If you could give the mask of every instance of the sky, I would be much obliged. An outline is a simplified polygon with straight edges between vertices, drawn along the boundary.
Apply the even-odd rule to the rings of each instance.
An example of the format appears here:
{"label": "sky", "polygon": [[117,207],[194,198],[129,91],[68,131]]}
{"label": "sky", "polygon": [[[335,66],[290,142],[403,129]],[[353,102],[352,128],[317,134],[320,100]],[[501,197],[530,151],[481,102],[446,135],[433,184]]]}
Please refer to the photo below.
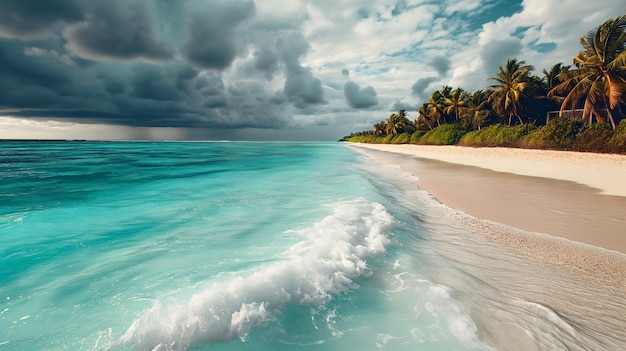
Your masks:
{"label": "sky", "polygon": [[447,85],[472,91],[486,88],[499,67],[513,57],[535,66],[537,75],[559,62],[569,65],[580,50],[579,37],[604,22],[626,13],[626,1],[615,0],[291,0],[0,0],[0,138],[44,139],[257,140],[335,140],[347,134],[368,129],[399,109],[406,109],[413,120],[417,115],[415,111],[435,90]]}

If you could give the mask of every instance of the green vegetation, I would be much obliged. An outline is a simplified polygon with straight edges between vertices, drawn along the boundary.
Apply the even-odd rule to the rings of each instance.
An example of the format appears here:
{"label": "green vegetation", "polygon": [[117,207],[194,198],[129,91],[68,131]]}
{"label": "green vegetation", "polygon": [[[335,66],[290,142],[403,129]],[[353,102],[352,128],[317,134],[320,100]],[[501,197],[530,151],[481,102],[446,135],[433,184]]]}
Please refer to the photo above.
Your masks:
{"label": "green vegetation", "polygon": [[525,136],[521,141],[521,146],[528,148],[551,149],[572,150],[572,148],[577,139],[584,129],[584,124],[580,121],[575,121],[568,119],[556,119],[545,126],[534,131]]}
{"label": "green vegetation", "polygon": [[512,126],[508,126],[500,124],[494,124],[480,130],[475,130],[464,135],[458,145],[480,147],[493,147],[497,146],[514,147],[521,147],[520,140],[525,136],[536,129],[537,127],[531,124],[525,124]]}
{"label": "green vegetation", "polygon": [[420,144],[441,145],[453,145],[457,144],[464,134],[468,131],[458,123],[453,124],[445,124],[427,132],[424,136],[420,138]]}
{"label": "green vegetation", "polygon": [[487,79],[493,83],[485,90],[470,92],[460,87],[455,88],[448,86],[433,92],[428,100],[417,110],[418,118],[410,122],[404,109],[391,114],[387,119],[375,124],[374,129],[345,136],[342,140],[353,142],[374,143],[482,146],[499,146],[618,153],[626,153],[626,91],[626,15],[608,20],[582,37],[580,41],[583,49],[573,61],[573,67],[557,63],[549,70],[542,70],[543,78],[533,75],[534,67],[514,58],[508,59],[505,65],[499,67],[495,76]]}

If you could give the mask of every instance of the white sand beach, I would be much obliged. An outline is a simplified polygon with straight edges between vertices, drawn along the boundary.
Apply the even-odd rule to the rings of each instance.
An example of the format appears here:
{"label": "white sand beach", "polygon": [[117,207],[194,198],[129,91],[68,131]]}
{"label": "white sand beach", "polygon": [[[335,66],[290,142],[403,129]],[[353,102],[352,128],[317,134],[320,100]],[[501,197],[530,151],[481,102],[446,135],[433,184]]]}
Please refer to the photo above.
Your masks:
{"label": "white sand beach", "polygon": [[603,194],[609,195],[626,196],[626,155],[605,154],[510,148],[478,148],[454,146],[411,145],[405,144],[393,145],[387,144],[354,144],[360,147],[409,155],[422,158],[431,159],[452,163],[479,167],[496,171],[536,177],[541,177],[571,181],[587,185],[598,189]]}
{"label": "white sand beach", "polygon": [[501,223],[527,231],[546,234],[626,254],[626,155],[601,154],[555,151],[502,148],[474,148],[454,146],[391,145],[386,144],[351,144],[383,163],[394,164],[418,177],[418,186],[441,202],[478,218]]}

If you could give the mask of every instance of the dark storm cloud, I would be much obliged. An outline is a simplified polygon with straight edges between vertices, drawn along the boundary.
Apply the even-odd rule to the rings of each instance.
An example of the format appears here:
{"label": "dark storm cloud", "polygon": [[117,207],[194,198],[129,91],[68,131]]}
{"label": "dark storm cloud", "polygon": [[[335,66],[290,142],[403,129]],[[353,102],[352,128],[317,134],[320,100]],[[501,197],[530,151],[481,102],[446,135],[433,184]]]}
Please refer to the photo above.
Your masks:
{"label": "dark storm cloud", "polygon": [[216,73],[208,73],[196,79],[195,87],[196,91],[202,96],[202,105],[209,108],[223,108],[228,106],[228,97],[226,92],[226,88],[220,76]]}
{"label": "dark storm cloud", "polygon": [[169,64],[165,67],[145,64],[134,67],[129,87],[130,93],[110,98],[112,103],[121,114],[134,116],[132,121],[124,121],[124,124],[147,126],[176,126],[222,128],[282,128],[288,125],[289,107],[285,105],[285,101],[272,92],[266,90],[262,83],[251,81],[225,84],[220,73],[214,72],[200,73],[190,67],[179,64]]}
{"label": "dark storm cloud", "polygon": [[301,57],[305,55],[309,49],[309,45],[305,38],[299,33],[290,33],[278,41],[276,46],[283,63],[286,68],[286,78],[283,92],[287,98],[297,108],[304,109],[312,105],[325,103],[324,96],[324,92],[321,80],[315,77],[310,70],[300,64]]}
{"label": "dark storm cloud", "polygon": [[357,108],[357,109],[370,107],[375,106],[378,104],[377,94],[374,88],[370,86],[361,89],[359,85],[352,81],[348,81],[344,86],[344,94],[346,98],[349,105],[353,108]]}
{"label": "dark storm cloud", "polygon": [[148,8],[136,4],[129,6],[125,6],[119,1],[108,1],[106,2],[94,2],[86,21],[70,26],[65,30],[64,34],[68,41],[67,48],[74,54],[86,58],[96,60],[102,59],[121,60],[143,59],[153,61],[162,61],[172,58],[173,52],[155,38],[152,23],[152,19],[148,17]]}
{"label": "dark storm cloud", "polygon": [[427,96],[431,93],[426,91],[429,85],[437,80],[437,77],[424,77],[426,78],[421,78],[416,81],[412,86],[412,94],[417,96],[421,98],[426,100]]}
{"label": "dark storm cloud", "polygon": [[[14,12],[21,16],[17,23],[3,22],[0,29],[0,108],[13,116],[54,118],[91,123],[107,123],[143,127],[193,127],[230,129],[235,128],[270,128],[279,129],[312,124],[301,119],[297,123],[292,120],[293,115],[310,115],[318,111],[317,105],[326,104],[323,85],[310,68],[301,63],[310,48],[308,41],[293,25],[264,27],[255,17],[255,4],[250,0],[169,2],[164,0],[94,1],[49,1],[37,8],[34,1],[0,1],[0,8]],[[227,70],[238,57],[236,69]],[[276,78],[281,82],[267,83]]]}
{"label": "dark storm cloud", "polygon": [[251,45],[249,44],[252,55],[239,61],[235,67],[238,75],[245,77],[249,80],[272,80],[276,75],[284,79],[283,89],[275,94],[272,99],[276,103],[288,103],[299,109],[298,114],[311,114],[317,111],[316,106],[326,103],[322,81],[316,77],[310,68],[302,65],[301,61],[306,55],[310,48],[309,42],[300,32],[290,29],[270,27],[265,27],[256,22],[251,24],[252,29],[249,33]]}
{"label": "dark storm cloud", "polygon": [[146,99],[166,101],[178,101],[183,100],[185,96],[193,93],[193,81],[199,73],[189,66],[162,67],[154,65],[140,65],[136,67],[132,81],[132,95],[139,98]]}
{"label": "dark storm cloud", "polygon": [[280,128],[286,126],[288,122],[286,114],[281,112],[282,105],[283,101],[267,91],[263,85],[257,82],[239,82],[230,86],[227,91],[230,102],[230,108],[222,109],[221,113],[228,116],[225,125],[241,127],[264,128]]}
{"label": "dark storm cloud", "polygon": [[519,39],[515,38],[509,38],[511,39],[495,40],[485,45],[482,50],[481,57],[485,63],[485,67],[494,71],[485,73],[494,74],[497,72],[497,67],[504,65],[506,62],[507,58],[516,58],[521,52],[523,45]]}
{"label": "dark storm cloud", "polygon": [[[52,60],[45,55],[32,55],[33,48],[24,46],[20,41],[0,40],[0,92],[0,107],[8,109],[15,108],[44,107],[53,106],[58,103],[58,94],[70,95],[73,93],[74,79],[71,73],[72,67],[66,65],[59,60]],[[54,43],[38,49],[45,53],[56,52]]]}
{"label": "dark storm cloud", "polygon": [[324,103],[324,95],[321,80],[314,77],[312,73],[307,69],[301,67],[301,68],[290,71],[285,82],[284,92],[288,99],[298,108],[305,108],[312,104],[320,104]]}
{"label": "dark storm cloud", "polygon": [[253,16],[255,10],[254,1],[239,1],[218,1],[211,3],[211,7],[200,10],[193,16],[189,25],[187,37],[182,48],[183,54],[190,63],[201,69],[223,69],[229,67],[243,46],[242,38],[236,35],[236,31],[240,23]]}
{"label": "dark storm cloud", "polygon": [[291,109],[284,95],[266,89],[258,82],[232,82],[227,85],[222,81],[220,73],[200,72],[181,61],[171,61],[165,64],[153,64],[140,62],[120,64],[110,61],[102,63],[90,61],[65,62],[54,57],[53,52],[60,58],[63,47],[63,42],[24,42],[0,39],[0,102],[0,107],[14,116],[60,118],[84,122],[122,124],[132,126],[239,128],[249,127],[260,128],[283,128],[290,124]]}
{"label": "dark storm cloud", "polygon": [[412,104],[407,103],[402,101],[396,101],[393,105],[391,110],[394,111],[404,110],[407,111],[415,111],[419,108],[418,107]]}
{"label": "dark storm cloud", "polygon": [[436,56],[427,64],[432,67],[437,71],[440,76],[445,76],[448,72],[450,68],[451,64],[451,62],[447,57],[438,55],[440,56]]}
{"label": "dark storm cloud", "polygon": [[28,39],[43,36],[47,34],[58,26],[64,23],[73,23],[84,19],[85,17],[81,1],[77,0],[2,0],[0,3],[0,37]]}
{"label": "dark storm cloud", "polygon": [[258,70],[264,72],[265,77],[269,80],[272,80],[274,76],[279,69],[279,58],[276,53],[269,50],[259,50],[254,53],[255,58],[254,67]]}

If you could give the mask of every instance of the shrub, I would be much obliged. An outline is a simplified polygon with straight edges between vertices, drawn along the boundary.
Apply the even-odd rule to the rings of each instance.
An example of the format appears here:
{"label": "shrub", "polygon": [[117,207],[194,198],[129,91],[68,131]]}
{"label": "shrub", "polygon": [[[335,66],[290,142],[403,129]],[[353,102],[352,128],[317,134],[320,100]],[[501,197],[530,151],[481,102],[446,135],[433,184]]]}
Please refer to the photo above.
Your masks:
{"label": "shrub", "polygon": [[418,130],[411,135],[409,142],[412,144],[418,144],[423,136],[426,134],[426,131],[424,131]]}
{"label": "shrub", "polygon": [[385,144],[390,144],[394,137],[394,136],[395,135],[391,134],[386,136],[379,142]]}
{"label": "shrub", "polygon": [[459,143],[460,145],[471,146],[497,146],[520,147],[520,140],[526,135],[536,129],[535,125],[529,124],[518,125],[512,126],[508,126],[500,124],[495,124],[479,130],[473,131],[466,134],[462,137]]}
{"label": "shrub", "polygon": [[344,137],[344,141],[345,140],[349,142],[362,142],[362,141],[364,138],[364,136],[358,135],[353,135],[355,136],[348,137]]}
{"label": "shrub", "polygon": [[614,130],[613,135],[608,141],[608,143],[611,149],[611,152],[618,153],[626,153],[626,118],[619,123],[618,127]]}
{"label": "shrub", "polygon": [[520,146],[524,148],[533,148],[538,149],[545,148],[547,149],[551,148],[555,148],[552,146],[548,147],[546,141],[544,141],[548,139],[547,135],[548,129],[544,126],[537,129],[525,136],[520,141]]}
{"label": "shrub", "polygon": [[577,151],[592,152],[612,152],[609,140],[614,134],[611,125],[607,123],[596,123],[598,124],[593,124],[584,128],[575,141],[572,148]]}
{"label": "shrub", "polygon": [[403,133],[394,137],[391,142],[393,144],[408,144],[411,136],[409,133]]}
{"label": "shrub", "polygon": [[470,131],[461,138],[459,142],[459,145],[468,146],[485,146],[483,142],[483,137],[487,128],[484,129],[479,131],[479,130]]}
{"label": "shrub", "polygon": [[523,138],[520,144],[522,147],[548,149],[559,149],[568,150],[572,148],[577,138],[582,131],[584,126],[582,121],[576,121],[566,118],[558,118],[551,121],[546,125],[533,131]]}
{"label": "shrub", "polygon": [[384,137],[373,135],[356,135],[345,139],[349,142],[364,143],[379,143],[382,139]]}
{"label": "shrub", "polygon": [[463,135],[467,133],[467,130],[463,128],[459,123],[455,123],[453,124],[444,124],[437,127],[432,130],[427,132],[420,140],[420,144],[445,145],[453,145],[457,144]]}
{"label": "shrub", "polygon": [[370,135],[366,137],[364,141],[366,143],[381,143],[385,136],[371,135]]}

